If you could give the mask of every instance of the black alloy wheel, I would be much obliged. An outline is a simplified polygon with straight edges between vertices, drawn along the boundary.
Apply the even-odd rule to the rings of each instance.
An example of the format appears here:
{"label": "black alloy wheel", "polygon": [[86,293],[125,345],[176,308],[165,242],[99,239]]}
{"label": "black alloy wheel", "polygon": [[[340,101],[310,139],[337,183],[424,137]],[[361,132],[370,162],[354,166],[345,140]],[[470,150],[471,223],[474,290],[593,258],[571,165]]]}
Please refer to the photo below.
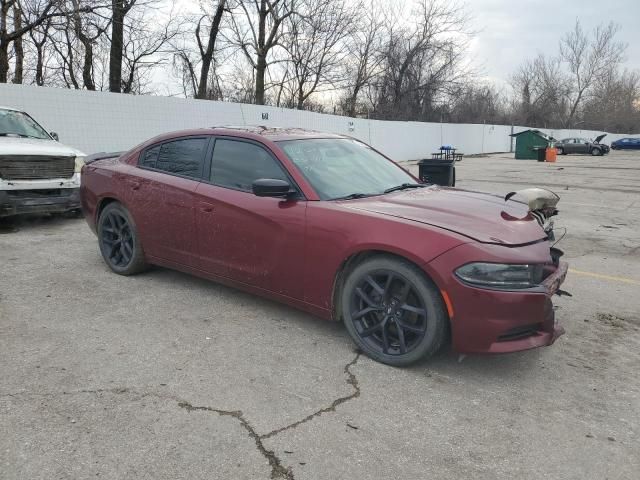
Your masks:
{"label": "black alloy wheel", "polygon": [[440,348],[446,333],[446,316],[438,291],[413,264],[391,257],[382,257],[373,259],[355,268],[345,283],[342,308],[344,320],[349,332],[358,345],[371,357],[384,363],[397,366],[407,365],[432,354]]}
{"label": "black alloy wheel", "polygon": [[402,355],[413,349],[422,339],[426,333],[427,315],[423,300],[417,294],[411,282],[390,270],[381,270],[365,276],[353,291],[351,297],[351,316],[358,335],[373,348],[385,354],[392,355]]}
{"label": "black alloy wheel", "polygon": [[137,238],[134,223],[128,211],[120,203],[109,203],[101,213],[98,224],[98,234],[100,250],[106,263],[114,272],[124,275],[134,274],[145,269],[144,254]]}

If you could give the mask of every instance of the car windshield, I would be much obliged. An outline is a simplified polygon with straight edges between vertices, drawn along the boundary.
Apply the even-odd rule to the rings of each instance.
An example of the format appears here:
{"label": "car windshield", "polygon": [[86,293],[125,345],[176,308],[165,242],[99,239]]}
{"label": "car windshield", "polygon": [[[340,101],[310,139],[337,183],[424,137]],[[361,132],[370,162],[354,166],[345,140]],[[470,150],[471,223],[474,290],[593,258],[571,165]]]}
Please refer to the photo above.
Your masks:
{"label": "car windshield", "polygon": [[415,185],[415,179],[402,169],[366,145],[355,140],[338,138],[336,139],[307,139],[279,141],[279,145],[308,181],[322,200],[338,199],[348,197],[354,198],[382,194],[387,190],[398,187]]}
{"label": "car windshield", "polygon": [[44,129],[28,115],[22,112],[4,109],[0,109],[0,136],[12,136],[42,139],[51,139]]}

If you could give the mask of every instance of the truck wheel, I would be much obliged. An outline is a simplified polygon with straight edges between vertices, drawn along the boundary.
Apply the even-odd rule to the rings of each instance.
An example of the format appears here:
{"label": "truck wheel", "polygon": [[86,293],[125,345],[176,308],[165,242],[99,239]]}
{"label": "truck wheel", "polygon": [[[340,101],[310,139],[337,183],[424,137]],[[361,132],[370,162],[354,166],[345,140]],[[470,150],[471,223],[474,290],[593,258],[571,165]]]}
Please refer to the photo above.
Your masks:
{"label": "truck wheel", "polygon": [[437,289],[416,266],[404,260],[389,256],[377,256],[365,261],[354,268],[345,281],[341,294],[341,312],[346,328],[354,341],[372,359],[389,365],[403,367],[431,356],[439,350],[447,336],[448,320],[441,296]]}
{"label": "truck wheel", "polygon": [[149,268],[145,260],[143,249],[138,237],[134,221],[127,209],[121,203],[115,202],[107,205],[101,213],[98,222],[98,240],[101,253],[106,264],[116,273],[123,275],[133,275]]}

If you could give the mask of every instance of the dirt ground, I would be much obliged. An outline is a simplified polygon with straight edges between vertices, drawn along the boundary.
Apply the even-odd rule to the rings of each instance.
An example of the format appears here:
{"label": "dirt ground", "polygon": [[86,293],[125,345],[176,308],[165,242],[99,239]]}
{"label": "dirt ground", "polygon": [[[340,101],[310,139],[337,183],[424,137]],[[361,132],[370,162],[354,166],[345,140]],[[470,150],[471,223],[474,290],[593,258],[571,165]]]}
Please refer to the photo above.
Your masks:
{"label": "dirt ground", "polygon": [[457,166],[458,187],[502,193],[529,186],[547,186],[562,195],[556,228],[571,268],[564,288],[574,295],[557,299],[557,316],[568,332],[552,347],[504,356],[459,358],[449,351],[410,369],[393,369],[358,355],[342,326],[324,322],[301,312],[203,280],[160,268],[130,279],[112,274],[100,260],[96,239],[81,219],[41,218],[0,222],[0,479],[314,479],[448,478],[501,479],[640,479],[640,153],[614,152],[602,158],[563,156],[554,164],[513,160],[507,154],[465,159]]}

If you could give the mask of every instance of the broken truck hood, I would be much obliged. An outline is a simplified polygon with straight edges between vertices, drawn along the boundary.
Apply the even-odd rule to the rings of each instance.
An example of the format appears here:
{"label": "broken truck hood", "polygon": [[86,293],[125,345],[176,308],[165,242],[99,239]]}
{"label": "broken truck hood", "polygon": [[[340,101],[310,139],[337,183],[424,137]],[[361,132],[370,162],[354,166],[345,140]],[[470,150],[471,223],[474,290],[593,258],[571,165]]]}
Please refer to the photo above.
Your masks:
{"label": "broken truck hood", "polygon": [[0,155],[31,155],[54,156],[85,156],[82,152],[78,150],[60,143],[54,140],[12,137],[0,137]]}
{"label": "broken truck hood", "polygon": [[445,229],[484,243],[502,244],[513,246],[536,242],[548,237],[534,216],[530,214],[527,205],[517,201],[507,201],[495,195],[458,189],[454,189],[431,186],[384,195],[341,202],[343,207],[405,219]]}

